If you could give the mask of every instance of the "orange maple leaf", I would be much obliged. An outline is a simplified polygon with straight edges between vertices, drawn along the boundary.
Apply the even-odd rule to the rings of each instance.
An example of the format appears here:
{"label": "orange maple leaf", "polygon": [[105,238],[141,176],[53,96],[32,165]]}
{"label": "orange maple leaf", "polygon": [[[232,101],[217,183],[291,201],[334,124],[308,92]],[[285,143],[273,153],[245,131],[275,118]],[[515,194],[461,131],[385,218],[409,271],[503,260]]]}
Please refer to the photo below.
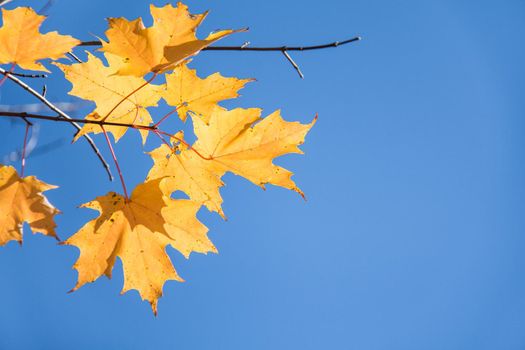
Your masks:
{"label": "orange maple leaf", "polygon": [[0,246],[5,244],[10,241],[14,240],[21,243],[23,238],[22,233],[23,222],[27,222],[34,233],[39,233],[57,238],[55,231],[54,215],[61,212],[50,204],[42,192],[56,188],[56,186],[50,185],[43,182],[32,176],[20,178],[14,168],[10,166],[0,165]]}
{"label": "orange maple leaf", "polygon": [[143,76],[149,72],[160,73],[173,69],[179,63],[220,39],[233,33],[245,30],[223,30],[211,34],[203,40],[197,38],[195,34],[196,29],[208,13],[194,15],[190,14],[187,6],[179,2],[175,8],[170,3],[160,8],[150,5],[150,11],[154,21],[152,27],[146,28],[140,18],[130,21],[124,18],[108,18],[109,28],[106,32],[107,42],[102,39],[102,51],[118,55],[121,59],[122,66],[117,70],[117,74]]}
{"label": "orange maple leaf", "polygon": [[[55,63],[64,73],[66,78],[73,86],[69,94],[95,102],[96,106],[95,110],[85,118],[90,120],[100,119],[107,116],[106,121],[128,124],[149,125],[152,121],[151,115],[146,108],[156,106],[161,97],[161,93],[164,88],[163,85],[146,84],[145,80],[140,77],[113,75],[113,67],[118,64],[116,56],[109,54],[105,54],[110,65],[106,66],[100,59],[88,52],[88,58],[86,62],[69,65]],[[101,133],[102,130],[99,125],[91,124],[86,124],[76,136],[75,140],[87,133]],[[117,141],[124,135],[128,128],[120,126],[105,126],[106,130],[112,133]],[[142,140],[145,142],[148,132],[141,129]]]}
{"label": "orange maple leaf", "polygon": [[246,83],[254,81],[254,79],[240,79],[232,77],[223,77],[220,73],[215,73],[203,79],[198,77],[196,71],[188,68],[186,64],[181,64],[174,69],[172,73],[166,75],[166,89],[162,95],[168,104],[177,108],[177,112],[180,118],[185,121],[190,111],[199,116],[207,123],[209,120],[209,116],[220,101],[238,97],[238,90],[242,89]]}
{"label": "orange maple leaf", "polygon": [[304,195],[291,178],[292,172],[272,163],[274,158],[290,153],[302,153],[298,146],[302,144],[307,133],[315,123],[316,119],[309,124],[283,121],[278,110],[264,118],[260,118],[261,110],[257,108],[244,109],[240,108],[229,111],[219,107],[212,112],[208,125],[200,117],[191,115],[197,140],[191,149],[184,149],[179,152],[174,152],[164,144],[150,153],[155,163],[148,175],[149,179],[166,177],[165,188],[168,193],[179,190],[185,192],[191,199],[201,202],[211,211],[215,211],[224,216],[221,208],[222,200],[218,189],[223,185],[221,178],[228,171],[246,178],[263,189],[267,183],[293,190]]}
{"label": "orange maple leaf", "polygon": [[11,63],[16,64],[25,69],[49,72],[42,64],[35,61],[47,58],[56,59],[62,57],[75,46],[81,42],[71,36],[61,35],[56,32],[52,32],[44,34],[39,33],[39,27],[46,17],[36,14],[33,9],[26,7],[19,7],[12,10],[2,9],[3,26],[0,29],[0,64]]}
{"label": "orange maple leaf", "polygon": [[122,293],[135,288],[142,298],[149,301],[155,314],[157,313],[157,300],[161,297],[164,283],[168,280],[183,281],[176,272],[164,248],[169,245],[178,250],[188,259],[190,252],[218,252],[207,236],[208,229],[195,217],[201,203],[185,200],[174,200],[163,194],[160,189],[162,180],[158,179],[138,185],[133,192],[129,200],[118,194],[111,192],[82,206],[100,211],[100,216],[84,225],[78,232],[63,243],[80,248],[80,256],[74,266],[78,273],[78,281],[73,291],[85,284],[94,281],[104,274],[110,278],[116,257],[121,258],[124,274],[124,285]]}

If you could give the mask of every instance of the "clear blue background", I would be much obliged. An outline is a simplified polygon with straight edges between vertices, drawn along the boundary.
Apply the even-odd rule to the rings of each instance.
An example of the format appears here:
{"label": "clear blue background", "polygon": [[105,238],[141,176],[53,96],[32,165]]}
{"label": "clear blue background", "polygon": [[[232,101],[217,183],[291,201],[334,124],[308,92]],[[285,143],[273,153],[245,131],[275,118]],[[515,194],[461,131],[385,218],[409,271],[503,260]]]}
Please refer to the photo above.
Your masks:
{"label": "clear blue background", "polygon": [[[268,113],[280,107],[288,120],[310,121],[317,112],[320,118],[304,146],[305,156],[285,156],[277,162],[296,172],[295,179],[308,196],[307,203],[294,193],[270,186],[266,192],[232,174],[225,177],[228,184],[223,190],[227,223],[203,209],[198,216],[210,227],[210,236],[220,251],[218,255],[193,255],[187,261],[175,251],[169,252],[186,283],[167,282],[156,319],[134,291],[119,297],[122,281],[120,264],[111,281],[104,278],[71,294],[65,294],[75,283],[77,273],[70,268],[79,254],[75,248],[58,246],[51,239],[26,233],[23,249],[13,242],[0,249],[0,349],[521,349],[525,348],[525,250],[524,180],[525,2],[517,1],[326,0],[322,2],[288,1],[190,1],[192,11],[213,10],[199,32],[203,35],[218,28],[250,27],[250,31],[225,40],[221,44],[281,45],[314,44],[363,35],[364,41],[336,49],[292,54],[307,76],[302,81],[280,53],[203,52],[193,63],[202,76],[217,71],[229,76],[254,77],[259,80],[243,91],[243,97],[226,106],[260,106]],[[40,122],[39,146],[62,139],[62,146],[28,159],[27,172],[61,188],[48,192],[49,199],[65,213],[57,218],[61,238],[69,237],[96,213],[76,206],[110,190],[121,191],[119,182],[109,183],[99,163],[83,141],[70,145],[71,127]],[[104,33],[106,17],[149,18],[147,1],[90,1],[55,1],[44,29],[69,33],[86,41]],[[142,181],[151,163],[134,134],[116,145],[129,188]],[[24,125],[0,119],[2,156],[20,147]],[[47,82],[49,99],[56,102],[79,101],[65,94],[71,87],[57,71]],[[36,101],[8,81],[1,89],[1,105],[31,103]],[[6,8],[27,4],[39,9],[46,2],[16,0]],[[99,146],[110,157],[101,137],[96,137]],[[83,118],[89,104],[73,114]],[[34,79],[29,82],[40,89],[42,82]],[[144,151],[157,146],[153,138]],[[173,119],[172,130],[182,127]]]}

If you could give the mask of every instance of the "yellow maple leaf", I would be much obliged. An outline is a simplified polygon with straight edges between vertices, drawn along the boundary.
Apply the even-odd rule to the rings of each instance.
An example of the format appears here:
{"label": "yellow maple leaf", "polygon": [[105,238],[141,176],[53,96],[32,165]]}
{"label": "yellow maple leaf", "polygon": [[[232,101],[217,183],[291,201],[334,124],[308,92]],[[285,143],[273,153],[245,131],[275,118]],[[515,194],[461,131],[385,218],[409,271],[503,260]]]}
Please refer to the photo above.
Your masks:
{"label": "yellow maple leaf", "polygon": [[203,204],[211,211],[219,213],[224,219],[225,217],[221,207],[223,201],[218,189],[224,185],[221,179],[222,169],[219,173],[213,163],[198,156],[195,152],[184,150],[179,153],[172,151],[168,146],[164,144],[149,153],[155,163],[148,175],[148,179],[165,178],[165,180],[162,187],[165,193],[171,193],[175,191],[181,191],[185,193],[193,200]]}
{"label": "yellow maple leaf", "polygon": [[0,64],[13,63],[18,65],[24,69],[49,72],[42,64],[35,61],[47,58],[56,59],[62,57],[75,46],[81,43],[80,41],[70,36],[57,34],[57,32],[53,32],[42,34],[39,31],[39,27],[46,17],[36,14],[30,7],[19,7],[12,10],[2,9],[3,26],[0,29]]}
{"label": "yellow maple leaf", "polygon": [[28,223],[33,233],[40,233],[57,238],[55,231],[54,215],[60,212],[50,204],[42,192],[56,188],[56,186],[50,185],[39,180],[33,176],[20,178],[14,168],[10,166],[0,165],[0,246],[5,244],[10,241],[14,240],[21,243],[23,238],[22,233],[22,227],[24,222]]}
{"label": "yellow maple leaf", "polygon": [[207,236],[207,229],[195,216],[201,204],[188,200],[174,200],[164,195],[160,189],[162,178],[137,185],[129,200],[118,194],[111,192],[82,206],[100,211],[100,216],[84,225],[79,231],[63,243],[80,248],[80,255],[74,267],[78,272],[78,281],[73,291],[85,284],[94,281],[104,274],[110,278],[116,257],[121,258],[124,275],[124,285],[122,293],[135,288],[143,299],[149,301],[155,314],[157,313],[157,300],[161,297],[164,283],[168,280],[183,281],[176,272],[165,250],[168,244],[178,250],[187,258],[191,252],[217,252]]}
{"label": "yellow maple leaf", "polygon": [[162,145],[151,153],[154,164],[148,175],[149,179],[159,178],[167,176],[168,181],[164,183],[166,192],[183,191],[193,200],[203,203],[209,210],[217,212],[223,216],[221,208],[222,200],[218,189],[223,185],[221,177],[228,171],[246,178],[263,189],[267,183],[293,190],[304,195],[291,178],[292,172],[273,164],[273,159],[288,153],[302,153],[298,146],[302,144],[307,133],[314,124],[316,119],[309,124],[302,124],[298,122],[287,122],[282,119],[279,110],[260,120],[261,110],[256,108],[246,109],[239,108],[230,111],[217,107],[210,116],[209,125],[200,118],[192,115],[197,140],[191,149],[184,149],[180,152],[173,152],[169,147]]}
{"label": "yellow maple leaf", "polygon": [[198,77],[196,71],[188,68],[186,64],[181,64],[175,68],[171,74],[166,75],[166,89],[163,95],[164,98],[169,105],[177,107],[177,112],[180,118],[185,121],[189,111],[202,117],[205,122],[209,122],[209,115],[217,105],[217,103],[221,101],[238,97],[238,91],[247,83],[255,80],[253,79],[243,79],[223,77],[219,73],[215,73],[203,79]]}
{"label": "yellow maple leaf", "polygon": [[218,40],[240,30],[224,30],[213,33],[203,40],[197,39],[195,34],[196,29],[208,13],[194,15],[190,14],[187,6],[179,2],[175,8],[170,3],[160,8],[150,5],[150,11],[154,21],[151,27],[145,28],[141,18],[131,21],[124,18],[108,18],[109,28],[106,32],[107,42],[102,40],[102,51],[118,55],[121,59],[122,66],[116,72],[121,75],[128,75],[143,76],[149,72],[162,73],[171,69],[176,65]]}
{"label": "yellow maple leaf", "polygon": [[[110,54],[105,54],[110,65],[106,67],[100,59],[88,52],[88,62],[69,65],[55,63],[64,73],[67,80],[71,82],[73,86],[69,94],[88,100],[95,101],[96,109],[85,119],[100,119],[111,113],[105,121],[128,124],[149,125],[152,121],[151,115],[146,108],[156,106],[161,96],[164,85],[146,84],[145,80],[139,77],[112,75],[114,71],[112,67],[117,64],[115,56]],[[101,126],[94,124],[86,124],[76,136],[75,140],[87,133],[98,133],[102,132]],[[108,132],[112,132],[117,142],[124,135],[128,128],[120,126],[108,126],[104,126]],[[140,130],[144,143],[147,136],[147,131]],[[143,87],[134,92],[138,87]]]}

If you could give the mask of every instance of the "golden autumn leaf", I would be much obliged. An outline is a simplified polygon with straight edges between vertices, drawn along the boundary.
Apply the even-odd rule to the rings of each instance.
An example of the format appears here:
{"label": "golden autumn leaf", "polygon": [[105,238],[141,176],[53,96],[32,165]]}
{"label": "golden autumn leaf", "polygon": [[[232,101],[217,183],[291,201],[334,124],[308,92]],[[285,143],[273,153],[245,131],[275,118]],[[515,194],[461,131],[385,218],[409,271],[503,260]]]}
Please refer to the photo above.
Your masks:
{"label": "golden autumn leaf", "polygon": [[81,43],[80,41],[70,36],[57,34],[57,32],[53,32],[42,34],[39,31],[40,26],[46,17],[39,15],[29,7],[19,7],[12,10],[2,9],[3,26],[0,29],[0,64],[12,63],[18,65],[24,69],[49,72],[42,64],[36,61],[48,58],[55,59],[62,57],[75,46]]}
{"label": "golden autumn leaf", "polygon": [[202,117],[205,122],[209,122],[209,116],[216,106],[221,101],[238,97],[238,91],[247,83],[255,80],[253,79],[241,79],[224,77],[217,72],[203,79],[198,77],[196,71],[188,68],[186,64],[181,64],[174,69],[172,73],[166,75],[166,89],[163,96],[167,103],[172,106],[177,107],[177,112],[180,118],[185,121],[189,111]]}
{"label": "golden autumn leaf", "polygon": [[[146,84],[145,80],[140,77],[112,75],[114,71],[111,67],[118,64],[114,55],[106,54],[110,66],[105,66],[100,59],[88,52],[88,62],[69,65],[55,63],[64,73],[66,78],[73,86],[69,94],[95,102],[97,108],[85,119],[100,119],[111,113],[105,121],[129,124],[149,125],[152,121],[151,115],[146,108],[156,106],[161,97],[161,93],[164,88],[163,85]],[[75,140],[87,133],[98,133],[102,132],[101,126],[94,124],[86,124],[76,136]],[[117,142],[125,133],[128,127],[116,126],[105,126],[106,131],[113,133]],[[144,143],[147,135],[146,131],[140,130]]]}
{"label": "golden autumn leaf", "polygon": [[179,153],[173,152],[168,146],[164,144],[149,153],[155,163],[148,175],[148,179],[165,178],[163,185],[163,189],[168,193],[176,191],[181,191],[187,194],[189,198],[206,206],[210,211],[217,212],[224,218],[225,216],[222,210],[222,198],[218,190],[224,185],[221,179],[223,172],[218,172],[213,163],[200,157],[193,151],[184,150]]}
{"label": "golden autumn leaf", "polygon": [[78,272],[78,281],[73,291],[85,284],[94,281],[104,274],[110,278],[116,257],[121,258],[124,275],[124,285],[122,293],[135,288],[143,299],[149,301],[155,314],[157,313],[157,300],[161,297],[164,283],[168,280],[183,281],[176,272],[165,250],[168,245],[178,250],[187,258],[191,252],[218,252],[206,235],[208,230],[196,217],[201,204],[188,200],[174,200],[163,194],[160,189],[162,178],[137,185],[129,200],[118,194],[111,192],[82,206],[100,211],[100,216],[84,225],[80,230],[63,243],[80,248],[80,255],[74,267]]}
{"label": "golden autumn leaf", "polygon": [[58,240],[55,230],[56,225],[53,216],[61,212],[50,204],[42,192],[56,188],[56,186],[50,185],[39,180],[33,176],[20,178],[14,168],[10,166],[0,165],[0,246],[12,240],[22,243],[22,227],[24,222],[28,223],[33,233],[41,233],[45,235],[54,237]]}
{"label": "golden autumn leaf", "polygon": [[150,4],[150,10],[154,23],[147,29],[140,18],[130,21],[124,18],[108,18],[109,28],[105,33],[108,41],[102,40],[102,51],[120,56],[122,65],[116,72],[121,75],[128,75],[143,76],[149,72],[162,73],[172,69],[178,64],[218,40],[240,30],[223,30],[211,34],[203,40],[197,38],[195,33],[197,28],[206,16],[207,13],[194,15],[190,14],[187,6],[179,2],[175,8],[170,4],[158,8]]}
{"label": "golden autumn leaf", "polygon": [[169,147],[164,145],[151,152],[154,165],[148,175],[149,180],[169,176],[164,184],[167,192],[180,190],[186,193],[190,199],[203,203],[209,210],[217,212],[223,216],[221,208],[222,199],[218,190],[222,185],[221,177],[228,171],[246,178],[255,184],[264,188],[267,183],[293,190],[303,195],[292,179],[290,171],[273,164],[273,159],[288,153],[302,153],[298,146],[302,144],[307,133],[314,124],[316,119],[309,124],[283,121],[279,110],[260,120],[261,110],[256,108],[246,109],[239,108],[229,111],[217,107],[210,116],[209,125],[200,118],[192,115],[197,140],[191,149],[184,149],[179,152],[172,152]]}

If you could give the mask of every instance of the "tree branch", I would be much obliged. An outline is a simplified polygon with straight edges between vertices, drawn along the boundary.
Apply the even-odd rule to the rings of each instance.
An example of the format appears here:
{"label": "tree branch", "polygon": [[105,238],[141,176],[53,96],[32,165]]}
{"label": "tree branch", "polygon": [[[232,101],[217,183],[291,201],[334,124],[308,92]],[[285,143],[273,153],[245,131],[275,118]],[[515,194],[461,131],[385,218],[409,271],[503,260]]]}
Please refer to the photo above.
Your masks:
{"label": "tree branch", "polygon": [[[58,114],[59,118],[72,124],[77,130],[81,130],[81,126],[72,118],[49,101],[42,95],[22,81],[16,77],[12,75],[7,71],[0,67],[0,73],[27,91],[38,99],[50,109]],[[84,137],[98,157],[106,171],[111,181],[113,180],[113,176],[111,172],[108,164],[105,160],[92,139],[88,135],[84,135]]]}
{"label": "tree branch", "polygon": [[19,118],[24,119],[26,118],[43,120],[59,122],[76,123],[87,124],[94,124],[102,126],[114,126],[127,127],[137,129],[141,129],[154,131],[158,129],[156,126],[152,125],[153,126],[132,124],[113,122],[103,120],[79,119],[72,118],[66,119],[62,118],[59,116],[50,116],[44,115],[34,114],[23,112],[0,111],[0,117],[4,117]]}
{"label": "tree branch", "polygon": [[[20,118],[25,120],[29,118],[60,122],[70,122],[90,124],[94,124],[99,125],[102,129],[108,142],[109,147],[112,148],[111,143],[110,143],[104,126],[116,126],[132,128],[138,130],[147,130],[153,132],[162,139],[162,135],[164,135],[177,140],[194,152],[200,157],[205,160],[212,160],[213,158],[202,154],[185,141],[174,134],[170,134],[159,129],[157,124],[151,125],[127,124],[125,123],[109,122],[104,119],[97,120],[81,119],[73,119],[67,120],[63,119],[58,116],[49,116],[25,113],[26,112],[18,112],[0,111],[0,117]],[[124,181],[118,164],[116,164],[122,183],[125,193],[126,191]],[[114,152],[111,148],[113,158],[116,162]]]}
{"label": "tree branch", "polygon": [[10,75],[17,76],[17,77],[30,78],[47,78],[47,75],[45,74],[29,74],[23,73],[11,72]]}
{"label": "tree branch", "polygon": [[[317,50],[329,48],[333,48],[344,45],[361,40],[360,35],[355,37],[341,41],[337,41],[325,44],[309,46],[286,46],[264,47],[250,47],[249,43],[245,43],[240,46],[211,46],[203,48],[202,51],[256,51],[261,52],[280,51],[297,72],[300,78],[304,79],[304,76],[300,68],[288,53],[288,51],[302,51]],[[85,41],[77,46],[100,46],[102,45],[101,41]]]}
{"label": "tree branch", "polygon": [[[0,116],[9,117],[30,118],[46,120],[67,122],[73,125],[77,130],[81,131],[80,123],[89,124],[96,124],[102,126],[117,126],[154,131],[158,131],[158,123],[152,126],[128,124],[112,122],[108,122],[104,119],[100,120],[76,119],[72,118],[45,98],[44,94],[40,94],[15,76],[16,75],[23,77],[45,77],[41,75],[14,74],[5,70],[0,67],[0,74],[4,74],[4,79],[8,78],[37,98],[50,109],[58,114],[58,116],[48,116],[19,112],[0,111]],[[329,48],[333,48],[361,40],[361,37],[357,36],[346,40],[317,45],[307,46],[285,46],[263,47],[250,47],[247,42],[240,46],[212,46],[202,49],[202,51],[254,51],[263,52],[278,51],[283,54],[297,72],[301,78],[305,78],[299,67],[287,52],[290,51],[302,51],[317,50]],[[108,164],[103,157],[91,138],[87,135],[83,135],[100,160],[112,182],[113,178]],[[76,46],[102,46],[101,41],[85,41]],[[75,55],[71,53],[71,57],[76,60],[80,61]]]}
{"label": "tree branch", "polygon": [[67,55],[78,63],[83,63],[82,60],[81,60],[72,52],[68,52]]}
{"label": "tree branch", "polygon": [[[264,47],[252,47],[244,45],[240,46],[211,46],[203,48],[202,51],[303,51],[323,49],[328,48],[341,46],[347,44],[361,40],[361,37],[358,36],[342,41],[337,41],[325,44],[310,46],[286,46]],[[85,41],[77,46],[100,46],[102,45],[101,41]]]}
{"label": "tree branch", "polygon": [[292,58],[287,52],[286,50],[282,50],[282,52],[283,54],[293,67],[297,72],[300,78],[304,80],[304,76],[302,72],[299,67]]}

